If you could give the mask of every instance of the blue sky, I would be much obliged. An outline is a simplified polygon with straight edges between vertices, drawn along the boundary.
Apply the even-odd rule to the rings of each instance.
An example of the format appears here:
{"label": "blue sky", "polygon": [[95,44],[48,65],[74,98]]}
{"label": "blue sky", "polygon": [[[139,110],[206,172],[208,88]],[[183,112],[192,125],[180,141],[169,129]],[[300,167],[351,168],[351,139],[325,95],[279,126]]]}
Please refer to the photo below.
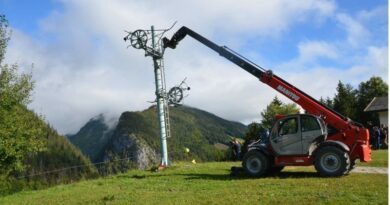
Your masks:
{"label": "blue sky", "polygon": [[[310,22],[299,23],[292,29],[287,31],[283,36],[276,39],[263,39],[263,41],[256,45],[256,39],[246,39],[249,43],[243,49],[259,50],[269,61],[277,62],[287,60],[297,55],[296,43],[302,41],[309,39],[319,39],[327,41],[336,41],[345,35],[341,27],[336,25],[333,20],[327,20],[314,25]],[[0,0],[0,7],[11,23],[13,27],[37,38],[42,34],[40,27],[40,21],[48,17],[53,12],[59,12],[63,11],[63,6],[59,0],[38,0],[34,1],[24,0]],[[337,1],[340,10],[351,16],[357,16],[359,12],[371,10],[381,6],[387,6],[387,1],[383,0],[368,1],[366,0],[357,0],[352,3],[349,1]],[[376,34],[377,40],[376,44],[387,44],[387,30]],[[375,30],[387,23],[387,19],[383,19],[376,22],[378,24],[366,25],[368,30]],[[323,64],[335,65],[335,61],[324,61]],[[40,39],[44,41],[44,37]]]}
{"label": "blue sky", "polygon": [[56,1],[38,0],[34,1],[24,0],[0,0],[0,6],[2,13],[6,15],[8,20],[10,21],[13,27],[22,30],[30,35],[35,34],[39,31],[39,21],[47,17],[54,10],[61,10],[61,6],[60,2]]}
{"label": "blue sky", "polygon": [[[13,34],[5,60],[10,63],[17,63],[26,71],[32,71],[36,82],[36,90],[31,108],[42,114],[62,133],[76,132],[89,118],[102,113],[114,118],[126,110],[142,110],[151,105],[146,102],[154,99],[153,73],[150,59],[144,57],[141,51],[130,48],[122,41],[124,34],[123,30],[133,30],[141,28],[149,28],[152,24],[164,28],[178,21],[174,30],[183,25],[188,26],[219,44],[228,46],[264,67],[268,68],[298,87],[317,98],[334,95],[336,85],[338,80],[355,86],[373,76],[379,76],[388,82],[388,2],[360,0],[353,1],[311,0],[290,1],[286,0],[265,1],[261,0],[242,0],[239,5],[235,0],[193,1],[166,0],[163,5],[158,0],[142,1],[132,1],[118,0],[109,1],[75,0],[38,1],[17,0],[0,0],[0,12],[6,15],[13,30]],[[247,123],[260,118],[260,113],[277,93],[206,48],[192,40],[183,40],[179,49],[167,51],[165,57],[166,70],[169,87],[187,77],[192,90],[186,104],[204,109],[231,120]],[[281,97],[283,101],[290,102],[285,98]]]}

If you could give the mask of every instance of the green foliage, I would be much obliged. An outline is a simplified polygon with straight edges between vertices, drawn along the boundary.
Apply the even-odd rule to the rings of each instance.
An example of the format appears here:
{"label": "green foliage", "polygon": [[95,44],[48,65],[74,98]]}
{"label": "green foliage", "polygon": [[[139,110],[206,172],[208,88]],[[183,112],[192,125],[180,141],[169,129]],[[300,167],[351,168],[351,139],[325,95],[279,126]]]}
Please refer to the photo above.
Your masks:
{"label": "green foliage", "polygon": [[340,113],[354,120],[358,119],[357,118],[357,91],[349,84],[343,84],[340,80],[339,82],[336,89],[336,94],[333,100],[333,108]]}
{"label": "green foliage", "polygon": [[[97,172],[95,168],[87,158],[75,147],[62,136],[61,136],[52,128],[44,123],[44,122],[39,116],[26,109],[19,114],[25,118],[31,119],[28,124],[32,127],[23,129],[28,130],[39,125],[40,129],[42,133],[35,140],[39,141],[43,145],[39,151],[35,152],[26,152],[24,156],[22,154],[17,164],[24,169],[16,169],[11,167],[7,174],[4,173],[0,175],[0,195],[11,193],[22,190],[29,189],[38,189],[61,183],[67,183],[86,178],[97,177]],[[21,139],[15,139],[15,144],[20,144],[20,143]],[[30,146],[34,145],[35,141],[31,141],[30,144],[22,146]],[[24,148],[28,150],[32,148]],[[77,166],[73,168],[69,168],[69,167]],[[22,147],[20,145],[16,148]]]}
{"label": "green foliage", "polygon": [[8,29],[9,25],[7,20],[5,17],[5,15],[0,14],[0,65],[4,59],[5,54],[7,45],[10,38],[11,31]]}
{"label": "green foliage", "polygon": [[0,174],[8,175],[11,171],[23,171],[25,168],[24,161],[28,155],[32,155],[44,149],[45,144],[42,139],[44,124],[40,117],[32,113],[27,112],[26,106],[30,99],[31,92],[33,88],[33,83],[31,80],[31,75],[25,74],[17,75],[17,65],[7,66],[9,65],[2,65],[0,73],[0,146]]}
{"label": "green foliage", "polygon": [[285,104],[280,101],[276,96],[272,101],[266,108],[266,109],[261,112],[262,119],[261,123],[265,128],[270,129],[275,121],[275,115],[279,114],[282,115],[286,115],[299,113],[299,108],[295,105],[297,104],[291,103]]}
{"label": "green foliage", "polygon": [[99,162],[103,159],[100,158],[102,154],[103,150],[105,146],[108,142],[113,133],[113,129],[111,129],[104,123],[104,117],[101,113],[99,116],[94,118],[89,121],[81,128],[79,132],[74,135],[70,135],[68,138],[71,142],[82,150],[84,154],[90,158],[94,162]]}
{"label": "green foliage", "polygon": [[325,99],[321,97],[319,101],[319,102],[328,107],[333,109],[334,105],[333,107],[333,101],[330,97],[326,97],[326,99]]}
{"label": "green foliage", "polygon": [[133,161],[129,160],[131,159],[122,160],[124,159],[120,156],[126,154],[124,153],[114,153],[110,151],[109,151],[106,156],[109,161],[106,161],[107,163],[99,165],[97,167],[100,174],[100,175],[105,176],[122,172],[125,170],[137,168]]}
{"label": "green foliage", "polygon": [[374,112],[364,112],[365,107],[369,104],[374,97],[379,97],[388,96],[388,86],[386,82],[384,82],[382,78],[373,76],[368,81],[359,83],[358,89],[354,89],[350,84],[343,84],[340,80],[336,89],[336,93],[333,99],[327,97],[325,101],[322,97],[320,100],[321,103],[335,110],[343,115],[348,117],[367,126],[369,121],[370,122],[375,125],[379,125],[379,120],[377,114]]}
{"label": "green foliage", "polygon": [[[4,15],[0,15],[0,195],[11,193],[25,189],[36,189],[44,187],[48,185],[74,181],[79,179],[92,177],[97,175],[96,169],[91,165],[89,160],[83,156],[81,152],[71,144],[62,136],[58,135],[56,131],[46,124],[42,117],[27,109],[33,89],[34,85],[31,74],[19,73],[17,64],[10,65],[2,64],[10,33],[7,22]],[[81,165],[72,169],[63,169],[67,167]]]}
{"label": "green foliage", "polygon": [[66,169],[60,172],[56,172],[44,175],[40,175],[35,177],[31,177],[31,179],[38,179],[45,182],[50,185],[55,184],[59,182],[68,182],[85,178],[95,177],[97,173],[95,167],[91,163],[88,158],[83,155],[80,150],[70,143],[67,139],[60,135],[52,128],[46,125],[45,130],[46,146],[44,151],[40,152],[34,156],[29,157],[29,159],[25,163],[30,167],[22,174],[25,176],[33,175],[36,173],[43,173],[48,171],[57,170],[69,167],[76,166],[82,166],[74,169]]}
{"label": "green foliage", "polygon": [[358,88],[357,91],[357,96],[358,100],[357,105],[357,114],[361,122],[367,125],[367,122],[371,122],[375,124],[379,125],[379,121],[377,115],[374,113],[370,113],[364,112],[364,109],[374,97],[379,97],[388,96],[388,86],[386,82],[384,82],[382,78],[374,76],[375,77],[371,77],[368,81],[360,83]]}
{"label": "green foliage", "polygon": [[[169,156],[171,160],[183,160],[189,158],[183,151],[184,147],[191,149],[190,156],[198,161],[213,161],[221,159],[221,151],[215,148],[213,144],[217,143],[228,144],[232,136],[242,138],[247,128],[242,124],[225,120],[207,112],[197,109],[184,106],[170,108],[171,129],[172,137],[168,139],[168,144]],[[142,115],[141,120],[137,119],[139,127],[136,128],[146,142],[155,150],[160,150],[160,146],[156,113],[155,106],[138,114]],[[128,122],[134,122],[134,119]]]}
{"label": "green foliage", "polygon": [[254,122],[248,125],[248,130],[244,137],[245,143],[244,141],[242,152],[246,154],[247,148],[247,146],[253,141],[259,140],[260,138],[268,136],[267,135],[267,131],[270,130],[275,121],[275,115],[286,115],[295,114],[299,113],[299,109],[294,103],[286,104],[281,101],[275,96],[273,100],[271,102],[261,113],[262,119],[261,123],[256,123]]}
{"label": "green foliage", "polygon": [[44,142],[40,138],[43,132],[43,124],[41,120],[36,121],[35,119],[40,117],[30,113],[26,114],[26,107],[30,100],[30,96],[33,88],[33,84],[30,74],[17,74],[18,67],[16,64],[12,65],[2,64],[4,57],[6,48],[9,38],[10,31],[8,29],[8,23],[4,15],[0,15],[0,138],[0,175],[8,176],[12,171],[23,171],[25,168],[24,161],[28,155],[32,155],[44,149]]}

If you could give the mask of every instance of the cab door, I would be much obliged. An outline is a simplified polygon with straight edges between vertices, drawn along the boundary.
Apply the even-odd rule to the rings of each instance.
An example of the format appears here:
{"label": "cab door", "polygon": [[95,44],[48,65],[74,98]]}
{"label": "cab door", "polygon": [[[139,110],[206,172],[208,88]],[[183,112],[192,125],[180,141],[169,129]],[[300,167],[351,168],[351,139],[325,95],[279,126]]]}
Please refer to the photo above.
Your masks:
{"label": "cab door", "polygon": [[302,147],[304,154],[310,153],[309,152],[310,146],[311,144],[325,140],[326,135],[327,134],[322,131],[326,129],[321,129],[321,124],[318,119],[313,116],[307,115],[301,115],[300,118],[302,138]]}
{"label": "cab door", "polygon": [[271,141],[271,145],[275,152],[279,155],[296,155],[303,154],[302,149],[302,144],[300,124],[299,116],[291,116],[293,117],[288,117],[280,120],[276,122],[271,132],[271,136],[270,137]]}

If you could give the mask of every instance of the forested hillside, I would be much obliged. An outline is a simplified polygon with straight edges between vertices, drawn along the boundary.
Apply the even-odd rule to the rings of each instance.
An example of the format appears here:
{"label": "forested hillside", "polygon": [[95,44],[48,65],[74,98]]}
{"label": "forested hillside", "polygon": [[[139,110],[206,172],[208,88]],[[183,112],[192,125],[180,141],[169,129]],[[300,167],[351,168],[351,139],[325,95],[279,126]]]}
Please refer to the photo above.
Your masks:
{"label": "forested hillside", "polygon": [[[6,91],[9,89],[13,90],[28,82],[22,79],[16,74],[16,70],[6,67],[2,67],[0,74],[0,90],[3,98],[0,101],[0,133],[1,137],[0,146],[0,182],[0,194],[7,193],[33,186],[38,187],[78,180],[82,178],[88,178],[97,176],[97,171],[91,164],[90,160],[83,155],[78,148],[74,146],[64,137],[58,134],[56,130],[46,123],[41,116],[26,108],[22,101],[17,101]],[[69,168],[76,166],[75,168]]]}
{"label": "forested hillside", "polygon": [[28,109],[28,105],[31,101],[31,96],[33,91],[34,85],[31,74],[22,73],[16,63],[11,65],[3,63],[5,51],[10,37],[10,31],[8,28],[8,23],[4,16],[0,14],[0,195],[10,193],[27,188],[37,188],[48,185],[73,181],[96,176],[97,172],[86,157],[64,137],[59,135],[53,128],[44,121],[43,117]]}
{"label": "forested hillside", "polygon": [[81,149],[85,155],[95,162],[100,161],[105,147],[113,133],[113,129],[108,126],[105,122],[105,115],[101,114],[89,120],[76,134],[72,135],[68,135],[68,139],[75,145]]}
{"label": "forested hillside", "polygon": [[[57,131],[48,125],[34,113],[26,109],[24,113],[20,113],[25,116],[30,116],[31,122],[39,122],[42,133],[37,138],[42,141],[43,145],[41,149],[35,154],[28,154],[24,160],[25,169],[18,171],[14,171],[10,173],[10,178],[26,181],[26,185],[31,186],[31,181],[34,186],[41,186],[52,185],[60,183],[65,183],[79,180],[85,178],[90,178],[98,176],[98,173],[95,167],[93,166],[88,158],[84,156],[80,150],[69,142],[65,137],[58,134]],[[23,187],[14,187],[17,189]]]}
{"label": "forested hillside", "polygon": [[[92,119],[76,134],[69,137],[69,139],[94,161],[99,161],[111,159],[133,158],[133,162],[144,167],[152,162],[141,162],[139,158],[148,158],[142,160],[149,160],[158,159],[160,144],[158,124],[156,113],[156,108],[153,106],[141,112],[124,112],[119,118],[117,126],[112,129],[105,125],[102,116]],[[168,148],[170,160],[181,160],[189,158],[205,161],[219,160],[226,159],[226,152],[216,149],[214,144],[218,143],[227,144],[232,137],[243,137],[247,129],[243,124],[226,120],[205,111],[185,106],[170,108],[171,129],[172,137],[168,139]],[[190,149],[190,155],[184,152],[185,147]]]}

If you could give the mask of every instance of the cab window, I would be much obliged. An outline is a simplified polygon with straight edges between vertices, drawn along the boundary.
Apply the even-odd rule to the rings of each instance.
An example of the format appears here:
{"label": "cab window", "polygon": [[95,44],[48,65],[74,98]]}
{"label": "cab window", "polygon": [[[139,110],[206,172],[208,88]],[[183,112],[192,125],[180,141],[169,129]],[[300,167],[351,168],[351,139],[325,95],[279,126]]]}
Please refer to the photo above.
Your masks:
{"label": "cab window", "polygon": [[290,118],[283,121],[280,121],[279,131],[279,135],[286,135],[293,134],[297,133],[298,129],[298,123],[297,118]]}
{"label": "cab window", "polygon": [[320,125],[319,125],[317,120],[316,119],[316,118],[309,116],[301,116],[301,131],[304,132],[316,130],[318,130],[320,129]]}

